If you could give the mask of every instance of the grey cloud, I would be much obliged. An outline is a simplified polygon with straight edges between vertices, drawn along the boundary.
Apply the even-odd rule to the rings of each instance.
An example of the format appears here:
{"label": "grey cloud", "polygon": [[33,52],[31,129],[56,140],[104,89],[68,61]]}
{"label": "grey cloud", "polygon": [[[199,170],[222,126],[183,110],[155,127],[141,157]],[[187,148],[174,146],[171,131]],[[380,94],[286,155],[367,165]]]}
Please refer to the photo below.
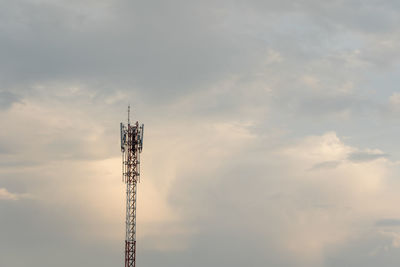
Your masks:
{"label": "grey cloud", "polygon": [[[174,99],[197,90],[202,90],[235,74],[253,71],[263,58],[266,48],[271,47],[281,51],[290,64],[283,64],[278,73],[288,73],[297,72],[311,63],[310,59],[335,51],[323,40],[330,40],[331,36],[310,18],[322,11],[341,10],[341,2],[336,2],[330,5],[316,1],[305,1],[300,4],[289,1],[282,3],[252,1],[248,3],[233,3],[217,4],[206,1],[201,3],[174,1],[164,4],[157,1],[115,1],[103,9],[89,1],[79,4],[56,4],[49,2],[38,4],[18,1],[12,4],[3,3],[3,22],[7,27],[0,36],[2,45],[3,59],[0,65],[3,83],[8,84],[27,84],[58,80],[74,83],[79,81],[101,90],[107,90],[111,87],[134,91],[149,101],[165,102],[166,99]],[[277,30],[288,25],[288,34],[277,33],[258,25],[253,29],[245,25],[245,17],[236,16],[242,6],[248,7],[254,5],[268,7],[269,12],[283,12],[289,21],[279,21],[273,26]],[[299,106],[309,106],[319,110],[342,110],[354,104],[354,99],[344,98],[329,99],[322,97],[315,101],[306,98]],[[343,69],[339,62],[328,71],[329,75],[335,74]],[[303,14],[298,23],[304,27],[296,27],[290,22],[298,13]],[[90,7],[96,12],[104,12],[108,15],[91,18]],[[264,36],[264,31],[268,32],[268,38],[266,42],[255,40]],[[309,46],[317,43],[320,50],[313,49]],[[302,28],[312,32],[302,35]],[[341,20],[332,18],[332,24]],[[277,73],[270,73],[268,80]],[[338,79],[347,79],[339,75]],[[266,8],[258,11],[266,12]],[[240,33],[236,28],[243,29]],[[294,84],[288,84],[289,89]]]}
{"label": "grey cloud", "polygon": [[[9,91],[0,91],[0,110],[8,109],[13,103],[20,101],[21,97]],[[1,152],[1,147],[0,150]]]}
{"label": "grey cloud", "polygon": [[[17,267],[28,266],[49,266],[56,261],[58,266],[63,267],[90,265],[94,262],[96,266],[109,266],[119,262],[123,263],[119,256],[117,243],[115,247],[102,244],[89,244],[79,243],[71,234],[70,228],[79,223],[76,218],[69,218],[64,211],[50,211],[46,209],[37,202],[30,200],[24,200],[15,202],[0,202],[0,234],[2,237],[0,244],[0,264],[4,266],[13,266]],[[22,255],[20,251],[24,251]]]}
{"label": "grey cloud", "polygon": [[391,219],[384,219],[378,220],[375,224],[376,226],[381,227],[399,226],[400,226],[400,219],[397,219],[393,218]]}
{"label": "grey cloud", "polygon": [[333,169],[340,165],[340,161],[325,161],[327,162],[322,162],[314,165],[311,169],[312,170],[316,170]]}
{"label": "grey cloud", "polygon": [[277,251],[274,247],[259,241],[257,236],[251,235],[246,237],[241,235],[238,231],[232,232],[228,232],[223,229],[214,229],[206,233],[202,233],[201,236],[197,236],[185,252],[168,252],[145,250],[141,253],[142,258],[138,258],[138,263],[145,264],[150,267],[163,265],[168,267],[177,266],[191,266],[198,267],[206,265],[215,266],[241,266],[251,264],[255,266],[261,266],[268,265],[280,267],[284,267],[305,266],[285,256],[284,252]]}
{"label": "grey cloud", "polygon": [[[189,248],[191,252],[191,258],[196,264],[200,262],[233,266],[240,266],[250,261],[257,266],[267,264],[274,266],[317,266],[303,261],[280,246],[284,234],[287,221],[283,218],[291,217],[292,222],[296,220],[293,210],[295,205],[298,209],[330,210],[332,205],[317,204],[319,199],[318,193],[314,192],[308,194],[304,191],[310,190],[289,181],[291,177],[282,169],[276,166],[274,160],[259,162],[252,157],[250,151],[242,152],[241,156],[235,160],[234,156],[224,160],[216,171],[209,173],[207,171],[199,173],[181,173],[173,186],[180,189],[170,193],[169,201],[184,217],[186,222],[198,229],[198,234]],[[308,197],[302,198],[300,204],[296,192],[303,191]],[[208,247],[210,243],[216,244],[216,251],[210,251]],[[237,254],[243,255],[240,260],[230,258]],[[208,255],[204,259],[202,255]]]}
{"label": "grey cloud", "polygon": [[354,266],[360,266],[371,267],[382,266],[393,267],[397,266],[400,259],[399,254],[399,247],[395,245],[397,232],[384,232],[372,231],[370,232],[364,233],[362,237],[351,240],[342,247],[338,249],[333,253],[331,253],[327,256],[323,266],[331,267]]}
{"label": "grey cloud", "polygon": [[106,84],[126,88],[139,88],[143,95],[167,99],[209,84],[230,73],[246,68],[250,49],[237,44],[243,41],[231,31],[227,30],[219,13],[206,4],[192,4],[178,1],[163,5],[158,2],[134,2],[118,1],[112,3],[106,18],[75,25],[80,15],[78,11],[52,3],[39,4],[20,2],[11,4],[3,3],[2,10],[7,10],[7,15],[3,17],[2,23],[8,25],[7,31],[0,34],[2,63],[0,63],[1,79],[6,84],[42,83],[47,81],[68,80],[73,82],[78,80],[96,84],[99,80]]}
{"label": "grey cloud", "polygon": [[385,3],[373,1],[364,1],[352,0],[344,2],[340,0],[336,1],[325,2],[316,0],[306,0],[293,2],[288,0],[278,2],[253,0],[254,1],[242,1],[243,6],[252,7],[259,12],[282,12],[305,13],[318,24],[329,30],[350,30],[370,32],[385,32],[393,29],[399,19],[396,15],[400,8],[396,1],[383,1]]}
{"label": "grey cloud", "polygon": [[352,110],[356,101],[353,97],[349,96],[327,96],[323,97],[313,96],[308,99],[302,99],[299,109],[305,112],[312,114],[320,115],[333,114],[343,112],[347,110]]}
{"label": "grey cloud", "polygon": [[[216,170],[210,171],[205,170],[197,171],[178,172],[178,176],[173,185],[174,190],[170,193],[169,200],[171,204],[185,219],[186,223],[195,227],[201,236],[215,233],[212,239],[214,244],[221,244],[224,248],[234,250],[230,246],[230,242],[222,244],[225,237],[229,237],[237,229],[243,229],[247,235],[254,235],[254,245],[261,241],[265,246],[274,248],[277,252],[258,255],[252,260],[270,263],[275,266],[361,266],[363,261],[360,255],[356,253],[349,255],[344,251],[337,252],[336,247],[342,248],[347,246],[347,237],[342,241],[331,246],[329,242],[323,244],[323,264],[302,262],[302,257],[283,249],[281,245],[284,241],[287,224],[299,227],[310,224],[310,231],[306,236],[307,240],[318,239],[318,231],[327,232],[329,228],[333,226],[338,218],[344,219],[345,226],[349,224],[346,218],[352,217],[355,210],[350,203],[343,199],[341,186],[355,186],[350,183],[351,177],[337,177],[350,182],[329,185],[329,177],[334,177],[339,174],[329,175],[329,169],[337,167],[341,163],[337,161],[323,162],[313,165],[320,171],[301,173],[293,168],[288,157],[284,160],[278,159],[280,153],[270,148],[267,153],[264,149],[260,156],[254,146],[263,146],[261,140],[257,140],[256,144],[250,144],[240,151],[240,158],[233,153],[222,159]],[[250,245],[242,249],[242,253],[249,254],[258,247]],[[292,232],[293,236],[289,237],[292,242],[298,242],[301,247],[300,237]],[[203,245],[201,239],[196,238],[192,241],[198,246]],[[219,256],[208,253],[213,261],[218,262]],[[356,243],[353,248],[364,251],[361,244]],[[318,230],[318,220],[323,220],[325,224]],[[322,145],[324,151],[330,150],[331,146]],[[310,214],[310,221],[306,222],[306,214]],[[201,261],[200,256],[194,255],[194,259]],[[382,257],[376,257],[374,262],[379,262]],[[374,239],[370,245],[378,246]],[[339,200],[337,194],[341,195]]]}
{"label": "grey cloud", "polygon": [[368,152],[358,151],[360,152],[355,152],[351,153],[348,157],[349,160],[356,162],[363,162],[370,161],[382,158],[387,158],[389,155],[379,152],[378,153],[374,152]]}

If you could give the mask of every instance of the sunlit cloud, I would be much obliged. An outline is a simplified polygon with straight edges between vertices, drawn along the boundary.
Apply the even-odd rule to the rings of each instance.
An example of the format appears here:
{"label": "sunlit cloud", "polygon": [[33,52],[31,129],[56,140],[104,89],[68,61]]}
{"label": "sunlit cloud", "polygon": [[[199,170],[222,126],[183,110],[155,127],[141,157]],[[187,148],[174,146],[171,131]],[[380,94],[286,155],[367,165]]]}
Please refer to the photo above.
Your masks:
{"label": "sunlit cloud", "polygon": [[13,193],[9,192],[6,188],[0,188],[0,200],[8,200],[15,201],[23,199],[32,198],[32,195],[24,193]]}

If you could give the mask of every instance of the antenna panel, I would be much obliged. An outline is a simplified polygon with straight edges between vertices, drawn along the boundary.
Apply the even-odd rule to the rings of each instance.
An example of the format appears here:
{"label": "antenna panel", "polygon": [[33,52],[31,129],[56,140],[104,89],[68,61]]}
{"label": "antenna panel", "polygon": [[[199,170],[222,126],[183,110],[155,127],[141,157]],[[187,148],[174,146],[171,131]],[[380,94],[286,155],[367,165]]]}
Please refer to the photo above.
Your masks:
{"label": "antenna panel", "polygon": [[143,144],[144,130],[144,124],[141,125],[141,130],[140,143],[141,151],[143,148]]}
{"label": "antenna panel", "polygon": [[123,123],[120,123],[120,137],[121,147],[121,151],[124,152],[125,150],[125,132]]}

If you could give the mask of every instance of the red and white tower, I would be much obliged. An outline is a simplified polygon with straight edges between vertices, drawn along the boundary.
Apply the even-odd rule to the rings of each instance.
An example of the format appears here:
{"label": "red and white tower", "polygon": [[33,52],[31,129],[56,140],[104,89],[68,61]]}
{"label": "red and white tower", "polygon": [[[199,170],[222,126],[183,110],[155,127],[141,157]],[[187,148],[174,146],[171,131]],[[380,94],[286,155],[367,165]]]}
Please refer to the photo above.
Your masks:
{"label": "red and white tower", "polygon": [[136,267],[136,217],[137,195],[137,185],[140,180],[140,156],[143,146],[143,140],[144,124],[141,125],[137,122],[133,124],[130,123],[130,107],[128,107],[128,125],[120,124],[121,140],[121,146],[123,166],[123,180],[126,184],[126,224],[125,247],[125,267]]}

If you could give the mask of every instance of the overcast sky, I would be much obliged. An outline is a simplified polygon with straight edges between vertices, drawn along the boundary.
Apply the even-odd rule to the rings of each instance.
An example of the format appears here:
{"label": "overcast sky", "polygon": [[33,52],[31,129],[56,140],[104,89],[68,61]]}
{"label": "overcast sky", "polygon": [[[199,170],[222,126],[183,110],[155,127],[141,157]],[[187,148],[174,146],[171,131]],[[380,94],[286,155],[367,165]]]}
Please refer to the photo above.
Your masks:
{"label": "overcast sky", "polygon": [[96,267],[123,266],[125,187],[121,180],[121,159],[119,141],[119,122],[127,120],[127,105],[131,105],[134,119],[146,124],[138,198],[137,259],[139,267],[197,267],[204,266],[227,267],[259,266],[288,267],[388,267],[400,265],[400,89],[400,2],[393,0],[265,0],[205,1],[63,0],[0,0],[0,267]]}

